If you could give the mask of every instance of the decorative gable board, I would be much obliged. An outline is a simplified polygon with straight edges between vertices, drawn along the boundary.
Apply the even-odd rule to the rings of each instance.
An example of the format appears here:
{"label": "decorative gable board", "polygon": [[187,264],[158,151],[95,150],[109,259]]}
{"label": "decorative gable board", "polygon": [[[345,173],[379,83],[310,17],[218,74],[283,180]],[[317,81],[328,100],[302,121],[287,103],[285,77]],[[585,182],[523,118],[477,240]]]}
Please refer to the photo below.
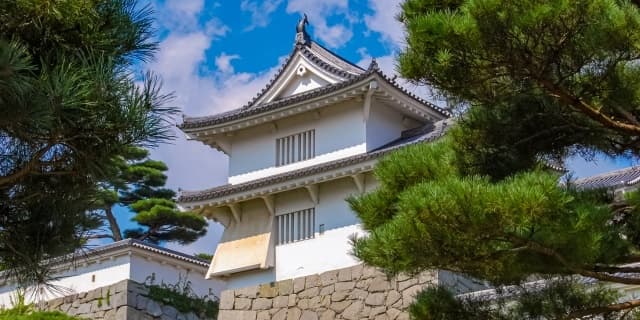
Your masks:
{"label": "decorative gable board", "polygon": [[345,79],[320,68],[306,58],[299,50],[293,57],[270,87],[254,105],[258,105],[281,99],[292,95],[319,88],[330,84],[334,84],[345,80]]}

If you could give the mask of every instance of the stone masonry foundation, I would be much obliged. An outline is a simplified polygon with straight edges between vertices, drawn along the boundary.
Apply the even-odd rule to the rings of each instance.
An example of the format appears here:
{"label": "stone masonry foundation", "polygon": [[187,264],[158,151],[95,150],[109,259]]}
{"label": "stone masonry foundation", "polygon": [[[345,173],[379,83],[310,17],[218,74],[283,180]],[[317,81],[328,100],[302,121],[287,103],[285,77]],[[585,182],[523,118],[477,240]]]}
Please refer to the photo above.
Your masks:
{"label": "stone masonry foundation", "polygon": [[105,320],[172,320],[176,319],[181,320],[202,320],[192,313],[184,314],[177,311],[174,307],[152,300],[147,297],[148,289],[143,285],[133,281],[125,280],[115,284],[90,291],[74,294],[64,297],[51,300],[44,303],[43,309],[48,310],[57,310],[70,315],[86,319]]}
{"label": "stone masonry foundation", "polygon": [[426,272],[415,277],[401,276],[390,279],[383,273],[374,268],[359,265],[354,267],[330,271],[319,274],[234,290],[226,290],[221,293],[219,320],[292,320],[367,319],[382,320],[409,319],[407,308],[414,300],[416,295],[426,286],[438,283],[438,271]]}

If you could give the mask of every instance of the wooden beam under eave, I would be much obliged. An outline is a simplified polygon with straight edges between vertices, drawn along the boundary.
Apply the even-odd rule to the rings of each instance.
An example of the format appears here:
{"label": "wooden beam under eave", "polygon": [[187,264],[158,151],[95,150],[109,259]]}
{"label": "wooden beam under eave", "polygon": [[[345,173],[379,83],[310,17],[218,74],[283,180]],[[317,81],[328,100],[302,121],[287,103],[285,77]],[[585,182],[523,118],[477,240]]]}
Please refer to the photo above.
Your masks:
{"label": "wooden beam under eave", "polygon": [[241,221],[241,210],[238,204],[237,203],[233,203],[228,205],[229,208],[236,223],[239,224]]}
{"label": "wooden beam under eave", "polygon": [[372,98],[374,94],[378,87],[378,85],[376,81],[370,81],[368,89],[365,95],[364,103],[363,112],[364,121],[367,122],[370,114]]}
{"label": "wooden beam under eave", "polygon": [[313,185],[309,185],[305,186],[309,194],[309,196],[311,200],[315,205],[319,204],[319,189],[318,184],[311,184]]}
{"label": "wooden beam under eave", "polygon": [[263,200],[265,204],[265,206],[272,217],[275,216],[275,210],[274,199],[273,195],[269,195],[261,197]]}
{"label": "wooden beam under eave", "polygon": [[363,194],[365,191],[365,178],[363,173],[358,173],[351,176],[357,189],[360,194]]}

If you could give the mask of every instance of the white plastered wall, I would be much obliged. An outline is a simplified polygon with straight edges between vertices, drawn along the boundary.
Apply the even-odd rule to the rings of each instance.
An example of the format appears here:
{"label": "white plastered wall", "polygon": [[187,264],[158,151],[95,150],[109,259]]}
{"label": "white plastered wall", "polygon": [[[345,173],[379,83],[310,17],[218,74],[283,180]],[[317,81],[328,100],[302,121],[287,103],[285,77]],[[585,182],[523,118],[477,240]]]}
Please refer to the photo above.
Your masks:
{"label": "white plastered wall", "polygon": [[[211,292],[219,297],[222,290],[226,288],[225,283],[217,279],[205,280],[203,272],[193,269],[187,272],[188,266],[181,262],[176,263],[172,258],[166,257],[149,259],[145,256],[136,254],[129,255],[126,251],[118,255],[106,256],[100,260],[90,259],[85,262],[80,260],[75,267],[69,267],[61,270],[54,275],[57,279],[49,283],[62,289],[57,291],[43,290],[44,301],[74,293],[84,292],[111,285],[127,279],[142,283],[152,274],[156,274],[156,284],[163,282],[169,284],[177,283],[179,273],[191,281],[194,292],[201,296]],[[0,307],[11,307],[16,295],[15,291],[17,286],[14,282],[0,284]],[[30,302],[35,302],[35,297],[28,292],[25,298]]]}
{"label": "white plastered wall", "polygon": [[421,124],[414,120],[407,121],[408,127],[403,123],[404,115],[379,101],[374,99],[366,126],[366,150],[369,151],[376,149],[388,143],[401,137],[402,130],[403,131],[420,125]]}
{"label": "white plastered wall", "polygon": [[201,269],[197,269],[191,268],[187,265],[178,265],[169,263],[165,263],[139,256],[131,256],[130,279],[140,283],[144,283],[153,275],[155,279],[154,283],[159,285],[163,282],[166,284],[176,284],[180,281],[189,281],[191,288],[195,294],[201,297],[207,295],[213,294],[220,298],[220,293],[225,287],[225,283],[217,279],[205,280],[204,277],[205,276]]}
{"label": "white plastered wall", "polygon": [[[354,100],[349,100],[315,112],[310,112],[277,121],[272,125],[263,125],[237,132],[232,138],[229,165],[229,183],[235,184],[314,165],[366,152],[365,131],[362,102]],[[275,143],[276,139],[315,128],[315,158],[278,167],[275,166]]]}
{"label": "white plastered wall", "polygon": [[[358,191],[351,177],[331,181],[319,185],[319,203],[315,205],[316,223],[315,238],[276,246],[276,280],[283,280],[351,266],[358,264],[358,260],[350,254],[351,250],[349,239],[355,234],[363,234],[359,220],[345,200],[349,196],[356,195]],[[313,207],[313,203],[307,200],[303,195],[290,192],[277,197],[277,213],[286,213],[301,209]],[[374,185],[372,175],[365,175],[365,182],[369,181],[367,191]],[[324,231],[321,235],[320,231],[321,224]]]}

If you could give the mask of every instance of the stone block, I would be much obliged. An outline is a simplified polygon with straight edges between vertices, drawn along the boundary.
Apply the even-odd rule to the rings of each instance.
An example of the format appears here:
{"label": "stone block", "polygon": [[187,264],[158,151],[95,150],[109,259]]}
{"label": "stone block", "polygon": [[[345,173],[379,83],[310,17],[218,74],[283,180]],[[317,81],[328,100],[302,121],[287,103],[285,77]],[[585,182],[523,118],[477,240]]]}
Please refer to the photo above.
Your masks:
{"label": "stone block", "polygon": [[305,277],[305,289],[309,289],[309,288],[321,286],[321,284],[320,277],[317,275],[310,275]]}
{"label": "stone block", "polygon": [[318,295],[316,296],[315,296],[310,299],[309,300],[309,308],[312,309],[316,309],[320,307],[321,307],[321,305],[322,297]]}
{"label": "stone block", "polygon": [[346,268],[338,270],[338,281],[351,281],[352,279],[352,268]]}
{"label": "stone block", "polygon": [[235,310],[250,310],[251,308],[251,304],[252,300],[248,298],[235,298],[234,307]]}
{"label": "stone block", "polygon": [[403,307],[406,308],[412,303],[419,292],[422,291],[422,286],[418,285],[416,285],[406,289],[402,292],[403,302]]}
{"label": "stone block", "polygon": [[338,271],[336,270],[330,270],[332,271],[327,271],[321,274],[320,275],[320,281],[322,286],[326,286],[337,282],[338,276]]}
{"label": "stone block", "polygon": [[365,301],[366,306],[367,305],[374,306],[381,306],[385,304],[385,294],[381,292],[378,292],[374,293],[370,293],[367,297]]}
{"label": "stone block", "polygon": [[145,309],[147,313],[155,317],[158,317],[162,315],[162,309],[159,303],[153,300],[149,299]]}
{"label": "stone block", "polygon": [[286,319],[289,320],[300,320],[300,319],[302,312],[299,308],[297,308],[293,307],[295,308],[291,308],[287,311],[287,315]]}
{"label": "stone block", "polygon": [[398,291],[392,290],[387,293],[385,304],[387,306],[391,306],[401,298],[401,294]]}
{"label": "stone block", "polygon": [[309,299],[303,298],[305,299],[302,299],[298,300],[297,307],[303,310],[310,308],[309,307]]}
{"label": "stone block", "polygon": [[264,310],[266,311],[261,311],[257,313],[257,320],[270,320],[271,318],[269,311]]}
{"label": "stone block", "polygon": [[331,296],[331,301],[336,302],[345,300],[350,294],[350,292],[348,291],[336,291],[338,292],[334,292]]}
{"label": "stone block", "polygon": [[91,312],[91,308],[92,304],[90,303],[83,303],[78,306],[78,308],[76,312],[77,315],[83,315],[88,314]]}
{"label": "stone block", "polygon": [[350,299],[355,300],[365,300],[369,294],[367,291],[361,289],[357,289],[357,288],[353,290],[349,296]]}
{"label": "stone block", "polygon": [[299,293],[298,296],[300,298],[308,298],[313,297],[318,295],[320,290],[319,289],[318,287],[311,287]]}
{"label": "stone block", "polygon": [[265,298],[272,298],[278,295],[278,287],[274,284],[263,284],[258,286],[258,297]]}
{"label": "stone block", "polygon": [[363,272],[363,278],[371,278],[379,276],[385,276],[385,274],[383,272],[376,268],[375,267],[365,266]]}
{"label": "stone block", "polygon": [[363,277],[364,266],[365,265],[361,264],[351,268],[352,274],[352,280],[357,280]]}
{"label": "stone block", "polygon": [[173,307],[168,305],[164,305],[162,308],[163,316],[166,316],[172,319],[175,319],[178,313],[178,311]]}
{"label": "stone block", "polygon": [[349,320],[356,320],[360,319],[360,313],[365,305],[360,301],[355,301],[345,309],[342,313],[342,317]]}
{"label": "stone block", "polygon": [[391,289],[390,283],[387,279],[386,277],[375,277],[377,278],[373,278],[369,284],[368,289],[368,291],[373,292],[378,292],[387,291]]}
{"label": "stone block", "polygon": [[257,320],[257,312],[255,311],[250,311],[230,310],[220,310],[217,320]]}
{"label": "stone block", "polygon": [[136,309],[137,309],[141,310],[145,308],[147,304],[149,299],[147,297],[140,295],[136,297],[136,306],[135,304]]}
{"label": "stone block", "polygon": [[394,308],[390,308],[388,309],[387,309],[386,313],[389,319],[390,320],[395,320],[401,312],[400,310]]}
{"label": "stone block", "polygon": [[316,312],[308,310],[304,310],[301,315],[300,320],[318,320],[318,316]]}
{"label": "stone block", "polygon": [[296,305],[297,303],[297,294],[290,294],[288,300],[288,307],[292,307]]}
{"label": "stone block", "polygon": [[328,295],[332,294],[335,290],[334,284],[329,285],[325,286],[321,289],[319,294],[325,296],[323,295]]}
{"label": "stone block", "polygon": [[293,280],[293,291],[294,293],[298,293],[304,290],[305,288],[305,277],[300,277],[302,278],[297,278]]}
{"label": "stone block", "polygon": [[258,298],[254,300],[253,301],[251,309],[254,310],[267,310],[272,308],[272,299],[268,298]]}
{"label": "stone block", "polygon": [[404,281],[399,282],[397,283],[398,289],[396,290],[401,291],[405,290],[405,289],[417,284],[418,283],[418,279],[414,278],[411,278]]}
{"label": "stone block", "polygon": [[[369,315],[370,318],[385,313],[387,309],[385,306],[380,306],[376,307],[372,307],[370,312]],[[386,315],[385,316],[386,318]]]}
{"label": "stone block", "polygon": [[274,313],[271,319],[272,320],[286,320],[287,314],[287,309],[281,309]]}
{"label": "stone block", "polygon": [[293,280],[289,279],[290,280],[285,280],[277,282],[276,285],[278,289],[278,293],[281,295],[287,295],[293,293]]}
{"label": "stone block", "polygon": [[273,299],[273,308],[286,308],[288,305],[289,300],[289,296],[278,296]]}
{"label": "stone block", "polygon": [[224,310],[234,309],[233,308],[235,298],[233,290],[226,290],[221,292],[221,295],[219,303],[219,309]]}
{"label": "stone block", "polygon": [[380,314],[375,316],[374,320],[389,320],[388,316],[385,314]]}
{"label": "stone block", "polygon": [[334,285],[335,287],[335,291],[344,291],[353,289],[355,286],[355,282],[351,281],[349,282],[339,282]]}
{"label": "stone block", "polygon": [[251,287],[247,287],[235,290],[235,297],[242,298],[256,298],[258,294],[258,286],[249,286]]}
{"label": "stone block", "polygon": [[329,309],[335,311],[336,313],[340,313],[342,312],[348,307],[352,304],[352,301],[346,300],[344,301],[334,302],[333,301],[329,307]]}
{"label": "stone block", "polygon": [[327,311],[322,312],[320,317],[319,320],[332,320],[336,318],[336,314],[335,311],[331,310],[325,310]]}

